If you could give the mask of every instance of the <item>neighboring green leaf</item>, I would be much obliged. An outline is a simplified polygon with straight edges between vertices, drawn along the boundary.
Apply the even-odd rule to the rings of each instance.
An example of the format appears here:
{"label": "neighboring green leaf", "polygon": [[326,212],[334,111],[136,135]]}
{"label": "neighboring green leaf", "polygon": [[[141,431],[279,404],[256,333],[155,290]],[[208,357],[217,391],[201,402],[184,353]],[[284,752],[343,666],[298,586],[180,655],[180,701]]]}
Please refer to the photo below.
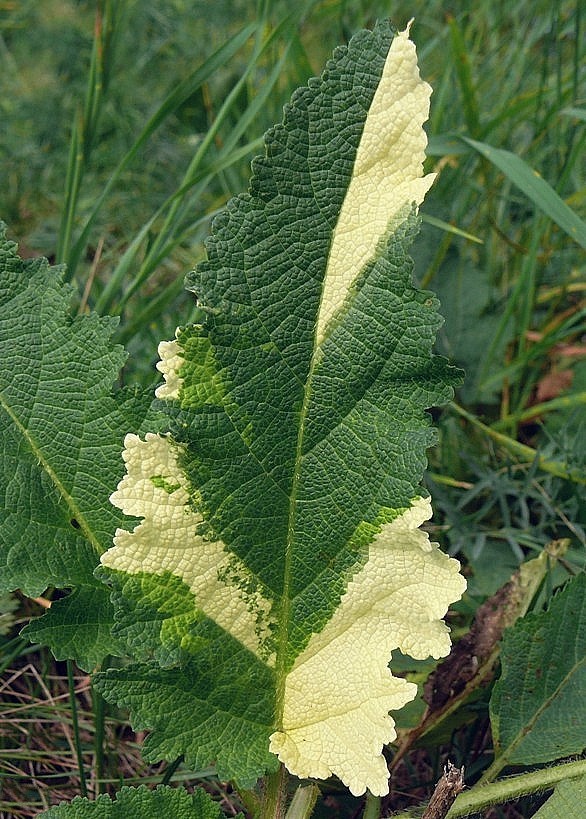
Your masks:
{"label": "neighboring green leaf", "polygon": [[570,817],[578,817],[582,815],[586,802],[586,775],[580,778],[565,780],[556,786],[553,794],[534,816],[533,819],[570,819]]}
{"label": "neighboring green leaf", "polygon": [[436,439],[424,409],[449,399],[459,374],[430,352],[440,320],[434,295],[413,289],[407,248],[418,225],[416,211],[434,178],[422,175],[430,87],[419,79],[414,46],[405,32],[395,36],[386,23],[337,50],[323,75],[295,94],[282,122],[266,135],[266,155],[254,161],[250,193],[235,198],[215,221],[207,259],[188,280],[206,316],[205,323],[177,329],[176,339],[159,345],[164,383],[156,392],[168,417],[169,434],[125,437],[126,475],[111,500],[127,514],[143,519],[132,532],[119,529],[99,573],[113,585],[118,622],[116,629],[138,664],[97,676],[96,685],[107,699],[129,706],[135,726],[155,729],[146,746],[149,760],[184,755],[188,766],[216,762],[218,775],[248,785],[282,761],[298,777],[338,775],[355,794],[388,792],[388,771],[381,747],[396,735],[390,713],[415,695],[415,686],[389,673],[388,663],[394,648],[418,658],[447,655],[451,641],[441,618],[465,588],[457,562],[442,554],[419,527],[432,513],[420,487],[426,448]]}
{"label": "neighboring green leaf", "polygon": [[119,475],[119,448],[125,426],[139,423],[145,414],[146,399],[131,396],[117,402],[110,391],[125,357],[121,348],[112,346],[109,339],[116,322],[94,316],[70,317],[68,303],[72,290],[61,285],[62,268],[50,268],[46,259],[21,260],[13,243],[7,241],[3,225],[0,229],[0,337],[3,353],[0,363],[0,495],[4,512],[0,524],[0,587],[5,590],[21,589],[25,594],[37,596],[48,587],[77,588],[74,596],[54,603],[48,614],[25,630],[29,638],[45,640],[58,658],[72,657],[87,670],[120,646],[111,636],[113,614],[106,589],[92,576],[100,555],[109,546],[116,527],[125,519],[107,503],[110,492]]}
{"label": "neighboring green leaf", "polygon": [[136,788],[124,787],[117,793],[114,800],[107,794],[99,795],[95,801],[77,796],[71,803],[62,803],[38,815],[44,819],[163,819],[167,817],[174,819],[219,819],[224,816],[219,807],[203,789],[197,789],[191,794],[184,789],[161,785],[151,791],[144,785]]}
{"label": "neighboring green leaf", "polygon": [[[80,582],[76,574],[72,573],[69,583],[76,586],[66,597],[54,601],[46,614],[33,620],[21,631],[21,635],[36,643],[49,646],[58,660],[73,658],[82,669],[91,670],[108,654],[121,654],[123,644],[114,637],[114,623],[112,606],[108,594],[104,594],[104,589],[87,582]],[[88,554],[88,568],[92,568],[89,560],[93,558]]]}
{"label": "neighboring green leaf", "polygon": [[508,764],[530,764],[543,763],[582,752],[586,746],[584,727],[586,723],[586,574],[581,574],[567,584],[563,591],[554,597],[548,611],[526,616],[505,634],[501,648],[502,674],[491,699],[490,711],[499,769]]}
{"label": "neighboring green leaf", "polygon": [[576,242],[586,249],[586,223],[571,209],[548,183],[533,169],[515,154],[462,136],[463,140],[496,166],[512,182],[541,210],[549,217]]}

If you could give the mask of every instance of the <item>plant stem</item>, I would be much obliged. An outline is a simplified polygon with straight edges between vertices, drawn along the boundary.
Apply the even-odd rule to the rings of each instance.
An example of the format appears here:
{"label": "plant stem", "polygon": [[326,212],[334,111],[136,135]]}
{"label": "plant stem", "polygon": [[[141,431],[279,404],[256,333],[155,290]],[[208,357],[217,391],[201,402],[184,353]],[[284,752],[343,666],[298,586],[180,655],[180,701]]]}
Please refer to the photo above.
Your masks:
{"label": "plant stem", "polygon": [[454,819],[478,813],[492,805],[503,803],[525,795],[546,790],[553,787],[561,781],[586,775],[586,759],[575,761],[504,779],[493,783],[478,785],[460,794],[447,815],[447,819]]}
{"label": "plant stem", "polygon": [[381,812],[381,802],[380,797],[374,796],[369,792],[367,792],[365,807],[363,815],[363,819],[379,819]]}
{"label": "plant stem", "polygon": [[265,785],[264,796],[261,808],[259,819],[284,819],[286,798],[287,794],[287,772],[284,766],[280,765],[278,769],[275,773],[268,775],[265,779]]}
{"label": "plant stem", "polygon": [[101,695],[94,689],[92,689],[95,731],[94,738],[94,759],[95,791],[98,795],[101,791],[101,783],[104,773],[104,748],[106,704]]}
{"label": "plant stem", "polygon": [[312,783],[311,784],[299,786],[294,795],[289,808],[286,814],[286,819],[309,819],[312,813],[319,794],[319,789],[316,784]]}
{"label": "plant stem", "polygon": [[83,755],[80,736],[77,706],[77,702],[75,692],[75,684],[73,672],[73,664],[71,660],[67,660],[67,671],[69,695],[70,707],[71,709],[75,748],[80,780],[80,792],[83,797],[87,797],[88,793],[83,761]]}
{"label": "plant stem", "polygon": [[483,423],[471,413],[453,402],[450,405],[459,415],[463,417],[493,440],[518,457],[530,463],[536,462],[541,469],[556,476],[578,483],[586,483],[586,480],[581,472],[577,469],[568,468],[565,463],[550,460],[540,455],[538,451],[515,440],[497,431]]}
{"label": "plant stem", "polygon": [[255,791],[236,787],[237,791],[239,797],[246,812],[246,814],[252,817],[256,817],[260,815],[261,798],[259,796]]}

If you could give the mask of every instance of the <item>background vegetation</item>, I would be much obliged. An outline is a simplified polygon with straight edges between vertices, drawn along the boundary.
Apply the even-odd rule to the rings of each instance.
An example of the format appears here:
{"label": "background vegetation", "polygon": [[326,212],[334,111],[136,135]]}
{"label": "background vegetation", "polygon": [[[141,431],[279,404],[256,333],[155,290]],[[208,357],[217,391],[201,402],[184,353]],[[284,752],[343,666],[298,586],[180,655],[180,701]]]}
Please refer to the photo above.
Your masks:
{"label": "background vegetation", "polygon": [[[453,405],[435,412],[441,442],[430,454],[429,488],[435,500],[434,535],[465,563],[470,590],[451,618],[456,638],[465,631],[478,606],[504,583],[519,564],[539,554],[552,539],[570,538],[570,548],[533,603],[536,610],[546,604],[557,584],[585,566],[583,407],[586,402],[585,281],[580,250],[547,207],[543,191],[523,192],[518,167],[505,155],[504,171],[482,153],[477,144],[510,151],[541,175],[575,213],[585,215],[585,151],[584,23],[577,0],[482,0],[478,3],[365,0],[307,0],[297,3],[243,0],[77,0],[0,0],[0,213],[25,255],[42,255],[66,264],[76,292],[75,310],[121,315],[118,337],[131,353],[121,384],[155,384],[156,345],[194,315],[193,297],[183,290],[183,276],[202,257],[211,219],[233,194],[246,188],[252,158],[266,129],[281,118],[282,107],[295,88],[320,71],[334,47],[383,15],[402,28],[412,16],[422,75],[433,87],[428,168],[441,173],[425,204],[423,228],[413,250],[418,281],[440,293],[446,322],[437,345],[468,372],[465,384]],[[36,602],[12,596],[0,600],[0,739],[0,816],[30,816],[62,798],[115,789],[121,780],[206,782],[228,811],[238,809],[238,799],[208,771],[186,771],[181,765],[146,769],[124,714],[107,711],[84,676],[18,637],[19,626],[51,599],[51,589]],[[458,724],[449,720],[397,766],[394,791],[385,809],[406,808],[428,796],[447,757],[466,768],[467,781],[474,782],[492,762],[486,688]],[[334,784],[329,798],[340,816],[353,814],[360,804],[338,793]],[[491,815],[530,816],[538,802],[513,805]],[[417,718],[417,704],[400,717],[406,730]]]}

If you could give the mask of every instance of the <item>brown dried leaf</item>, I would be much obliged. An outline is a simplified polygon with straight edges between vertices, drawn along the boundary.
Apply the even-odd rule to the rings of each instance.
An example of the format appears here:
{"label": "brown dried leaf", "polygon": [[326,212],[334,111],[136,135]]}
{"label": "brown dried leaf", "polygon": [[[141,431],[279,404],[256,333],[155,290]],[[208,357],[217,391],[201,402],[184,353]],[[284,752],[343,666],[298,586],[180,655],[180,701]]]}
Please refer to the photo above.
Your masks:
{"label": "brown dried leaf", "polygon": [[541,378],[537,385],[535,399],[536,403],[541,403],[557,397],[569,388],[573,382],[574,372],[568,369],[568,370],[551,371]]}

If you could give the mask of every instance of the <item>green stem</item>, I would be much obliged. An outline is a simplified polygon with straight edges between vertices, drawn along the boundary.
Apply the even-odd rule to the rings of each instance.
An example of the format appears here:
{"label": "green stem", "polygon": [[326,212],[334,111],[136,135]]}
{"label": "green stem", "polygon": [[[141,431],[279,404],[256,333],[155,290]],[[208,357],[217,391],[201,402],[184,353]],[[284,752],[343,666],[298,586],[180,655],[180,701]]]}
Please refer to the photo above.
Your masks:
{"label": "green stem", "polygon": [[265,779],[265,785],[264,796],[261,808],[259,819],[284,819],[285,813],[285,807],[287,792],[287,772],[284,766],[280,765],[278,769],[275,773],[268,775]]}
{"label": "green stem", "polygon": [[316,784],[312,783],[311,784],[299,786],[294,795],[289,808],[286,814],[286,819],[309,819],[312,813],[319,795],[319,789]]}
{"label": "green stem", "polygon": [[569,395],[561,396],[557,398],[531,406],[524,410],[516,413],[505,416],[493,425],[493,429],[499,431],[503,429],[557,410],[568,410],[586,404],[586,390]]}
{"label": "green stem", "polygon": [[[104,779],[104,761],[106,757],[105,748],[105,722],[107,711],[107,704],[101,695],[92,687],[92,698],[95,730],[94,737],[94,767],[95,789],[96,795],[102,792],[102,782]],[[110,657],[106,656],[100,665],[99,670],[104,670],[110,665]]]}
{"label": "green stem", "polygon": [[367,792],[365,807],[363,815],[363,819],[379,819],[381,812],[381,800],[379,796],[374,796],[369,792]]}
{"label": "green stem", "polygon": [[562,462],[550,460],[540,455],[538,451],[511,438],[482,423],[475,416],[456,404],[450,403],[453,409],[473,425],[513,454],[530,463],[536,462],[542,470],[559,477],[581,484],[586,483],[583,473],[577,469],[570,469]]}
{"label": "green stem", "polygon": [[575,778],[586,775],[586,759],[575,761],[504,779],[494,783],[478,785],[460,794],[457,798],[447,815],[446,819],[456,819],[481,812],[491,806],[509,801],[532,793],[539,792],[549,789],[564,780]]}
{"label": "green stem", "polygon": [[70,707],[71,709],[75,748],[80,780],[80,792],[83,797],[87,797],[88,793],[83,760],[83,754],[79,729],[79,725],[77,703],[75,692],[75,682],[73,672],[73,664],[71,660],[67,660],[67,671]]}
{"label": "green stem", "polygon": [[247,814],[254,819],[260,815],[261,800],[258,794],[254,791],[236,787],[237,793]]}

